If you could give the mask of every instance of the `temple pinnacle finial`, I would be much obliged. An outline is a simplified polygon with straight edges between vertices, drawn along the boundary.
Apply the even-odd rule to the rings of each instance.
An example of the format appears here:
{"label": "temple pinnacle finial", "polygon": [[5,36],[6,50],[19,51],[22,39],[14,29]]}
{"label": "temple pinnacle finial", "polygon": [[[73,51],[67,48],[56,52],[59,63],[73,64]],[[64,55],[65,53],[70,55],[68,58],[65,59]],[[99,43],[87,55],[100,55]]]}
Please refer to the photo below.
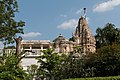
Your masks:
{"label": "temple pinnacle finial", "polygon": [[62,36],[61,32],[59,35],[60,36]]}
{"label": "temple pinnacle finial", "polygon": [[86,19],[86,8],[83,8],[84,12],[84,16]]}

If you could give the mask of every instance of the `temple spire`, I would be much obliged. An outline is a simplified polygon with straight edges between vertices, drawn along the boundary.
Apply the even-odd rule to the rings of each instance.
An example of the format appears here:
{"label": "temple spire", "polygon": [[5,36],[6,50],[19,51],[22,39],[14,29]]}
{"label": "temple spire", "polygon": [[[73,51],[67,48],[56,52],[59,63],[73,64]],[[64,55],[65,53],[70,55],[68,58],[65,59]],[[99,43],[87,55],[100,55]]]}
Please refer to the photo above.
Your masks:
{"label": "temple spire", "polygon": [[84,16],[86,19],[86,8],[83,8],[84,12]]}

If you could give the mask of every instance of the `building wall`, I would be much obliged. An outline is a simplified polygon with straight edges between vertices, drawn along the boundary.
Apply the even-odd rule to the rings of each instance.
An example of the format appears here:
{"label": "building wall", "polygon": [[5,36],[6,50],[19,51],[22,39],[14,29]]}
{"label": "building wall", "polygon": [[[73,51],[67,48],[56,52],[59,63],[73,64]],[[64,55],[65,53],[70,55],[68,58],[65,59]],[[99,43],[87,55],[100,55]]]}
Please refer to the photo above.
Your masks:
{"label": "building wall", "polygon": [[36,61],[39,61],[34,58],[36,57],[30,58],[31,57],[27,58],[23,58],[21,61],[21,65],[22,65],[24,70],[27,70],[27,67],[33,65],[33,64],[38,65],[40,64]]}

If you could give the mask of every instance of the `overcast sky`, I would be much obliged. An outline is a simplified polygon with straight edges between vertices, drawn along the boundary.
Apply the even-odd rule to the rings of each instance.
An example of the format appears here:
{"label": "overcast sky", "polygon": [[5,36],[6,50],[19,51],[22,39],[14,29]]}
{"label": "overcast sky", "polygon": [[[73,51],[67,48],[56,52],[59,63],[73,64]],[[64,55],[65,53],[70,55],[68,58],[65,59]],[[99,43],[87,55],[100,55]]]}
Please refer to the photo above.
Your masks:
{"label": "overcast sky", "polygon": [[99,27],[103,27],[106,23],[110,22],[114,24],[118,27],[120,27],[120,0],[20,0],[18,1],[19,5],[19,13],[16,14],[16,20],[22,20],[26,22],[26,26],[24,28],[25,35],[20,35],[26,40],[50,40],[52,41],[54,39],[61,33],[64,37],[69,38],[71,37],[72,33],[73,32],[74,32],[79,18],[83,15],[83,8],[86,7],[87,9],[87,20],[90,28],[93,34],[95,35],[95,30]]}

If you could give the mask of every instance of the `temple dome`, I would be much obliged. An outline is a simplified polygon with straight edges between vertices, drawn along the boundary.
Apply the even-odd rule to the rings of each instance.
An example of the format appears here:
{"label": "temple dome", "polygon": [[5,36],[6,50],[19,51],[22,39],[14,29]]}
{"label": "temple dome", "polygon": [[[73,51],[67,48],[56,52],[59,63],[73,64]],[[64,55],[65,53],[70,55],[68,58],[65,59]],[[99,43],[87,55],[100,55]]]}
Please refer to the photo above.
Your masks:
{"label": "temple dome", "polygon": [[58,37],[53,40],[53,42],[55,42],[64,41],[68,39],[65,39],[62,35],[61,33]]}

